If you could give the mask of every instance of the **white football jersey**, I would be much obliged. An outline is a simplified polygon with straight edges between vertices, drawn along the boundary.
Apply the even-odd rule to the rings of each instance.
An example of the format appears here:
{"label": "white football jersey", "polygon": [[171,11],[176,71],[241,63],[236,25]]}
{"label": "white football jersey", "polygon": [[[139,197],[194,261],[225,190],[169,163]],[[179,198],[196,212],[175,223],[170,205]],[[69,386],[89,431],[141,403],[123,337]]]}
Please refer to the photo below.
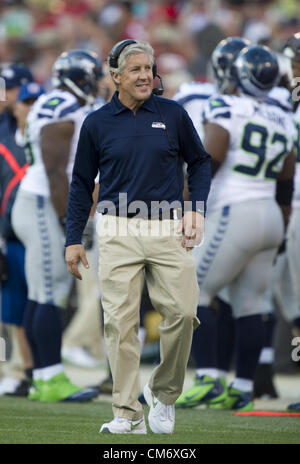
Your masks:
{"label": "white football jersey", "polygon": [[20,188],[38,195],[49,197],[50,193],[48,178],[43,161],[40,144],[41,132],[42,128],[49,124],[64,121],[73,121],[74,125],[74,133],[72,139],[69,159],[66,171],[70,182],[72,173],[79,135],[82,124],[85,118],[90,111],[90,107],[86,105],[80,108],[77,98],[69,92],[58,89],[55,89],[45,94],[41,95],[32,107],[27,117],[26,134],[26,154],[30,165],[21,183]]}
{"label": "white football jersey", "polygon": [[217,92],[216,88],[213,84],[209,83],[195,82],[189,82],[181,85],[176,93],[172,99],[176,101],[183,106],[188,113],[191,118],[201,140],[203,140],[204,136],[204,131],[202,121],[202,114],[204,106],[207,100],[213,95]]}
{"label": "white football jersey", "polygon": [[275,197],[276,181],[277,175],[281,170],[285,159],[293,147],[295,131],[292,115],[278,106],[270,103],[260,103],[248,96],[219,96],[213,97],[207,101],[203,112],[204,122],[209,122],[217,124],[224,128],[229,134],[229,148],[225,159],[214,177],[207,203],[208,212],[238,202]]}
{"label": "white football jersey", "polygon": [[[295,114],[291,114],[294,120],[295,128],[295,132],[294,149],[295,151],[296,163],[294,181],[293,206],[300,206],[300,108],[298,107]],[[279,87],[275,87],[268,95],[267,101],[272,101],[275,105],[279,105],[283,110],[288,111],[292,113],[293,109],[293,105],[292,101],[291,94],[286,88]]]}

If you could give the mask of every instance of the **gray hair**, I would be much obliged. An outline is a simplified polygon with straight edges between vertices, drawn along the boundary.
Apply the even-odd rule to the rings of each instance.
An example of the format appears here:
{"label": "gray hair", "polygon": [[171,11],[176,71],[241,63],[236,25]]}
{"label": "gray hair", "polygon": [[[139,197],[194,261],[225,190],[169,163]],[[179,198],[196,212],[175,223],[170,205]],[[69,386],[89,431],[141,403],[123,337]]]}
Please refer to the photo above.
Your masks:
{"label": "gray hair", "polygon": [[154,51],[150,44],[146,42],[140,41],[135,41],[137,42],[130,45],[129,45],[123,49],[119,56],[118,61],[118,68],[109,67],[109,70],[112,75],[113,72],[121,75],[126,64],[126,62],[129,56],[136,54],[143,53],[147,53],[150,58],[152,66],[154,65]]}

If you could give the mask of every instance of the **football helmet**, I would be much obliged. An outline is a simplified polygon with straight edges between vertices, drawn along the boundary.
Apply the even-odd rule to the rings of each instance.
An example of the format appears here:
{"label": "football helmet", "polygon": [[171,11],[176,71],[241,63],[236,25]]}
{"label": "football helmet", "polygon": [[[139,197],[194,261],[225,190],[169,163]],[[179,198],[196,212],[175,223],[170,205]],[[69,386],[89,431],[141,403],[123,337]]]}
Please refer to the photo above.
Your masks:
{"label": "football helmet", "polygon": [[280,77],[278,61],[276,55],[266,46],[257,45],[244,48],[239,54],[234,64],[235,73],[237,78],[237,82],[242,92],[257,98],[264,98],[269,91],[278,83]]}
{"label": "football helmet", "polygon": [[55,88],[63,85],[74,92],[77,96],[85,100],[89,104],[93,104],[94,101],[97,94],[97,81],[103,76],[103,72],[100,60],[95,52],[80,49],[64,52],[58,57],[53,66],[52,71],[52,83]]}
{"label": "football helmet", "polygon": [[222,93],[232,93],[236,87],[236,79],[233,73],[233,64],[239,53],[244,47],[250,46],[250,41],[246,39],[239,37],[231,37],[224,39],[220,42],[212,53],[211,62],[213,70],[216,83],[221,94]]}

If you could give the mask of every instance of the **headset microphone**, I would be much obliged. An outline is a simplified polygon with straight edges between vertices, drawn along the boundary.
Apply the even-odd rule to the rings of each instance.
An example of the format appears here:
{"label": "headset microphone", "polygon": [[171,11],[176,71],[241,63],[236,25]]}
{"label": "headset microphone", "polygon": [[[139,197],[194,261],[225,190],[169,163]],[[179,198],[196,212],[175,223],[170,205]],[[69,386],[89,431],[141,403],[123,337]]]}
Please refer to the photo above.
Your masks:
{"label": "headset microphone", "polygon": [[164,88],[162,79],[160,75],[157,74],[153,77],[156,78],[156,77],[158,78],[160,82],[160,86],[157,88],[153,88],[152,93],[155,95],[159,95],[157,96],[163,95],[164,91]]}

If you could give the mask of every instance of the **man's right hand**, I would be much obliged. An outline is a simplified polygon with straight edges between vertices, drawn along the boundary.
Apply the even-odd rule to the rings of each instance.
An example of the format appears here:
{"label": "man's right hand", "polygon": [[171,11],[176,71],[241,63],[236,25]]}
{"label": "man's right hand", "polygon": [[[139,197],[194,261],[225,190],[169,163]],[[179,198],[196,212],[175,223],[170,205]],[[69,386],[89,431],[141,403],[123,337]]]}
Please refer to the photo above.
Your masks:
{"label": "man's right hand", "polygon": [[84,248],[81,244],[76,244],[74,245],[70,245],[66,247],[65,258],[69,272],[77,278],[77,279],[82,280],[82,277],[78,269],[78,265],[80,261],[81,261],[85,268],[89,269],[89,265],[86,256]]}

